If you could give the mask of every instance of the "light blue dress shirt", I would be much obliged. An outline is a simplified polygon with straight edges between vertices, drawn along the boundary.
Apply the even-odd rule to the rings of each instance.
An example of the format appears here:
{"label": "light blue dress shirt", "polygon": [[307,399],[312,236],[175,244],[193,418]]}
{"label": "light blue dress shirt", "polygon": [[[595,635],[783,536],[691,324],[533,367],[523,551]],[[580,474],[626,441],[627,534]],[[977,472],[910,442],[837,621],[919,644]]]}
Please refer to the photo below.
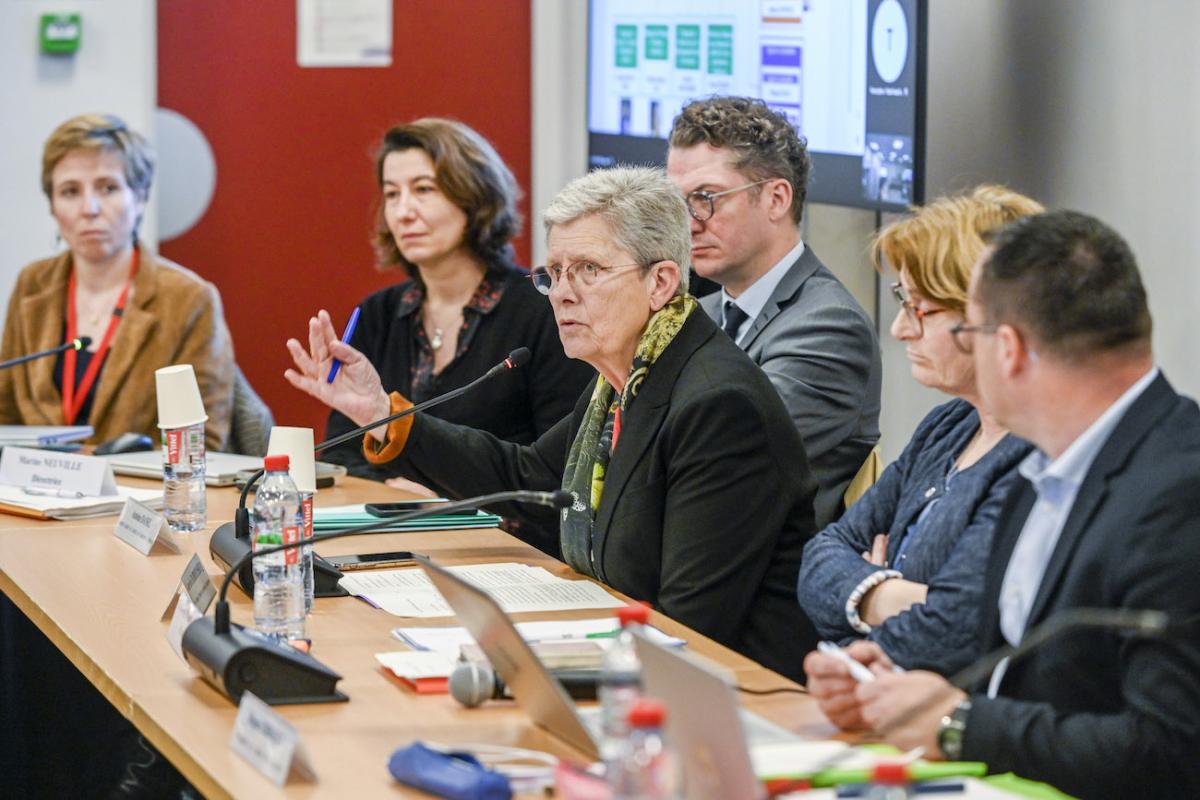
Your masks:
{"label": "light blue dress shirt", "polygon": [[[1026,457],[1018,467],[1019,473],[1032,484],[1037,497],[1012,552],[1002,584],[998,602],[1001,634],[1010,645],[1017,645],[1024,635],[1029,615],[1045,572],[1080,488],[1093,462],[1126,411],[1158,375],[1160,371],[1155,366],[1137,381],[1084,431],[1058,458],[1051,461],[1042,450],[1036,449]],[[995,697],[1007,667],[1006,658],[994,671],[989,683],[988,697]]]}
{"label": "light blue dress shirt", "polygon": [[[738,329],[737,334],[733,339],[736,343],[746,334],[789,269],[803,253],[805,248],[802,240],[783,257],[783,258],[736,299],[729,296],[723,287],[721,291],[721,308],[724,309],[727,302],[731,302],[743,311],[747,316]],[[721,323],[724,327],[724,318]]]}

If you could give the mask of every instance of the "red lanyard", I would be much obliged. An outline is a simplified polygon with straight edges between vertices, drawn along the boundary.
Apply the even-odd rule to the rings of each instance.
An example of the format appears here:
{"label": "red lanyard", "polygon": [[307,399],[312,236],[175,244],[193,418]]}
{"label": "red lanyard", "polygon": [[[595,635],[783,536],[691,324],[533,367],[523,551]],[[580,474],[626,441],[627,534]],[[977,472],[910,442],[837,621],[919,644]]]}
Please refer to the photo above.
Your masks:
{"label": "red lanyard", "polygon": [[[127,281],[116,302],[107,328],[97,351],[93,356],[87,368],[77,391],[75,387],[77,354],[73,348],[65,351],[62,378],[62,405],[64,424],[73,425],[78,414],[95,381],[112,342],[123,313],[130,287],[138,269],[139,253],[136,246],[133,250],[131,270]],[[77,338],[76,275],[73,267],[69,278],[67,312],[67,342]]]}

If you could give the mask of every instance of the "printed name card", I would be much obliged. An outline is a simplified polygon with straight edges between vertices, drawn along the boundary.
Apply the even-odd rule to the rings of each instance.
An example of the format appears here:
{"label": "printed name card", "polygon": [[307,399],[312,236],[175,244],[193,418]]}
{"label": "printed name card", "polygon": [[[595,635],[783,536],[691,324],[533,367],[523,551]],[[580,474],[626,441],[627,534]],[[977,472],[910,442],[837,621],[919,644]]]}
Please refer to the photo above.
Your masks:
{"label": "printed name card", "polygon": [[239,709],[229,744],[233,751],[244,758],[262,774],[278,786],[283,786],[291,774],[303,780],[316,782],[316,775],[308,755],[296,729],[263,701],[249,692],[244,692],[239,705]]}
{"label": "printed name card", "polygon": [[168,640],[177,655],[186,663],[186,658],[182,649],[182,639],[187,628],[194,621],[200,619],[204,616],[203,612],[195,606],[184,588],[180,587],[168,608],[174,610],[167,633]]}
{"label": "printed name card", "polygon": [[172,598],[162,615],[161,620],[166,621],[174,612],[180,596],[185,593],[202,615],[206,613],[217,593],[217,589],[212,576],[208,575],[198,554],[193,554],[181,576],[178,589]]}
{"label": "printed name card", "polygon": [[110,463],[106,459],[92,456],[16,447],[5,447],[0,455],[0,484],[17,486],[31,493],[65,497],[99,497],[117,495],[117,490]]}
{"label": "printed name card", "polygon": [[193,554],[180,579],[179,587],[161,618],[165,621],[169,616],[171,620],[167,633],[168,640],[175,652],[186,662],[182,648],[182,639],[187,627],[194,621],[203,617],[217,593],[213,580],[206,572],[198,555]]}
{"label": "printed name card", "polygon": [[176,554],[182,552],[181,545],[165,521],[163,516],[131,497],[127,497],[123,508],[114,530],[116,536],[144,555],[149,555],[154,547]]}

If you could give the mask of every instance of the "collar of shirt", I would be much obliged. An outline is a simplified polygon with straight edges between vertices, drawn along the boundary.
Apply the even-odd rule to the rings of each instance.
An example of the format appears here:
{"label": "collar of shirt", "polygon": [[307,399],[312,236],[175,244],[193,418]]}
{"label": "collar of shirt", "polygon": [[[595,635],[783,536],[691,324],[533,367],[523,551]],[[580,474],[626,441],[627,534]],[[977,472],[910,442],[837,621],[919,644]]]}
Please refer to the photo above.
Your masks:
{"label": "collar of shirt", "polygon": [[789,269],[803,253],[806,246],[801,239],[786,255],[737,298],[731,298],[722,287],[721,294],[721,307],[724,308],[726,302],[732,302],[746,314],[747,318],[738,329],[738,335],[734,338],[737,342],[754,322]]}
{"label": "collar of shirt", "polygon": [[1019,473],[1032,483],[1040,498],[1055,503],[1064,488],[1070,487],[1077,489],[1085,477],[1092,463],[1123,415],[1137,398],[1159,374],[1158,367],[1153,367],[1132,385],[1081,434],[1068,447],[1059,457],[1051,461],[1042,450],[1036,449],[1019,464]]}
{"label": "collar of shirt", "polygon": [[[487,272],[471,298],[464,307],[464,311],[469,311],[482,315],[490,313],[497,305],[505,289],[506,281],[502,278]],[[421,307],[425,294],[422,284],[413,279],[407,288],[402,292],[396,313],[397,318],[402,318],[411,314]]]}

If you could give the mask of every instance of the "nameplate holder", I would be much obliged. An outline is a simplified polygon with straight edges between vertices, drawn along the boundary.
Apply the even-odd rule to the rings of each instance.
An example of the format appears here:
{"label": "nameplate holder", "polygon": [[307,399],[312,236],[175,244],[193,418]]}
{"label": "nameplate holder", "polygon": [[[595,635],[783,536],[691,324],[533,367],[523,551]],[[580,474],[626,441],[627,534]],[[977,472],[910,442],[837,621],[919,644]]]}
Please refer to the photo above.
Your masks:
{"label": "nameplate holder", "polygon": [[0,460],[0,484],[20,487],[32,494],[43,494],[62,497],[104,497],[118,494],[111,466],[107,459],[93,456],[17,447],[4,447]]}
{"label": "nameplate holder", "polygon": [[175,554],[182,553],[182,547],[162,515],[131,497],[127,497],[113,532],[116,536],[144,555],[149,555],[154,549]]}
{"label": "nameplate holder", "polygon": [[182,649],[182,639],[187,628],[192,622],[203,617],[203,612],[194,605],[186,590],[181,586],[172,601],[171,606],[173,612],[167,634],[167,639],[178,656],[187,664],[187,661]]}
{"label": "nameplate holder", "polygon": [[163,622],[172,617],[178,603],[181,593],[185,593],[202,615],[206,613],[217,593],[216,587],[213,577],[207,574],[198,554],[193,554],[181,576],[177,590],[160,618]]}
{"label": "nameplate holder", "polygon": [[246,760],[268,779],[280,787],[286,784],[291,776],[303,781],[316,782],[316,774],[298,731],[279,714],[249,691],[242,694],[237,716],[229,744],[231,749]]}

